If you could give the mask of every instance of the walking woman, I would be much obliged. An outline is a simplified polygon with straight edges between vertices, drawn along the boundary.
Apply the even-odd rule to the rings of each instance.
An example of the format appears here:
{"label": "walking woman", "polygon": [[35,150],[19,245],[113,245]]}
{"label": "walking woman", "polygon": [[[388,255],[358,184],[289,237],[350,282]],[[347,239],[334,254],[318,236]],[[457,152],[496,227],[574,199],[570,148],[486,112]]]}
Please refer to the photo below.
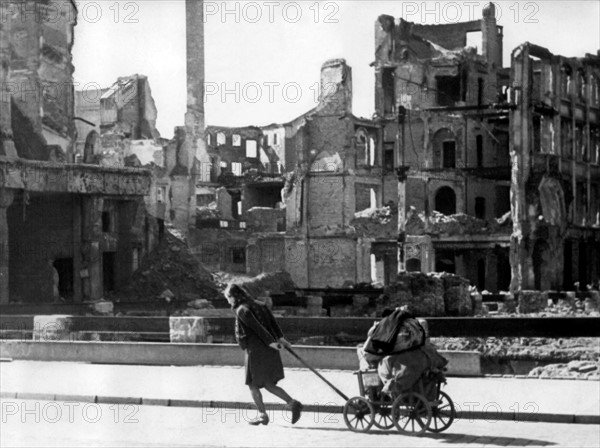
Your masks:
{"label": "walking woman", "polygon": [[264,388],[287,403],[292,413],[292,424],[296,423],[300,418],[303,406],[299,401],[292,399],[286,391],[276,384],[284,377],[283,367],[279,351],[285,346],[291,347],[290,343],[284,338],[282,332],[270,310],[264,305],[254,300],[244,288],[236,284],[229,284],[225,291],[225,295],[236,316],[235,334],[239,345],[245,352],[245,369],[246,377],[245,384],[249,386],[252,397],[259,412],[259,417],[249,422],[252,425],[267,425],[269,421],[260,389]]}

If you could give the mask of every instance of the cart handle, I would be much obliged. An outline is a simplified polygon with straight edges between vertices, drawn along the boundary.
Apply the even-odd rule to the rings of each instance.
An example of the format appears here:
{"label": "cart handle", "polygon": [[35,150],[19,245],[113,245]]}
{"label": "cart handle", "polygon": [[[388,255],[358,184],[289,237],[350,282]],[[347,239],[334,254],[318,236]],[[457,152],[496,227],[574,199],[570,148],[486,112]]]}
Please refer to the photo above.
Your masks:
{"label": "cart handle", "polygon": [[288,346],[284,346],[294,357],[315,374],[322,380],[332,389],[345,400],[347,401],[350,399],[338,389],[318,372],[305,361],[296,353]]}

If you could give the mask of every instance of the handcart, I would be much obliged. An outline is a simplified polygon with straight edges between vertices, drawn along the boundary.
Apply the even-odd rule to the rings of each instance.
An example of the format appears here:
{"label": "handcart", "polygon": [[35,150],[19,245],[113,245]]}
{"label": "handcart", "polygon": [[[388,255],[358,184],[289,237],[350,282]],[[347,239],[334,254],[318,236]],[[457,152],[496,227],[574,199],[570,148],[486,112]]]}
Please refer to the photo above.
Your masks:
{"label": "handcart", "polygon": [[343,410],[344,421],[349,429],[356,432],[367,432],[374,426],[383,430],[395,428],[401,433],[409,435],[420,435],[427,431],[438,433],[444,431],[450,427],[454,420],[456,415],[454,404],[449,395],[441,390],[446,381],[445,375],[438,369],[427,369],[409,390],[399,390],[392,386],[388,392],[383,392],[383,384],[376,369],[356,371],[360,395],[349,398],[309,365],[290,348],[286,347],[291,354],[321,379],[346,401]]}

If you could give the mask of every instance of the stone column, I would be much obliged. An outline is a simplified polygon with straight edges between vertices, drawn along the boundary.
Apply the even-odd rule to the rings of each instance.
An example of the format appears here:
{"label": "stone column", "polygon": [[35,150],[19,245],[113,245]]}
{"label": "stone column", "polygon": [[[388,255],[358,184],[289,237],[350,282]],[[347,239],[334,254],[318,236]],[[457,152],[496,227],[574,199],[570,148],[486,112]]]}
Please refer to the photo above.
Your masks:
{"label": "stone column", "polygon": [[0,14],[2,15],[0,27],[0,155],[13,159],[18,157],[14,143],[13,138],[11,119],[11,95],[9,91],[10,68],[11,54],[11,13],[4,13],[4,7],[5,5],[3,1]]}
{"label": "stone column", "polygon": [[100,243],[102,235],[102,222],[103,198],[96,196],[85,196],[83,199],[82,230],[82,281],[85,300],[98,300],[103,298],[103,283],[102,260],[102,253],[100,247]]}
{"label": "stone column", "polygon": [[0,304],[7,304],[9,301],[9,232],[7,218],[7,209],[11,204],[13,200],[13,191],[8,189],[0,188]]}

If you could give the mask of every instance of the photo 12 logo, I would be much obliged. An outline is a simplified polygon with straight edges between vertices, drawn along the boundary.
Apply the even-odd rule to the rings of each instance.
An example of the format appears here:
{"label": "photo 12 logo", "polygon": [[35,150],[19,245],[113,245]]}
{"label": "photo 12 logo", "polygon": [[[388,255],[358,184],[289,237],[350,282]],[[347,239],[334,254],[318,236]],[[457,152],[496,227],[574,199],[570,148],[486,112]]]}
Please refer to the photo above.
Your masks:
{"label": "photo 12 logo", "polygon": [[[490,2],[410,2],[401,2],[401,17],[408,21],[427,23],[440,24],[457,23],[461,22],[479,20],[481,16],[482,9],[488,6]],[[539,23],[537,16],[541,6],[536,2],[514,2],[510,4],[503,2],[493,2],[494,17],[498,22],[503,16],[508,20],[512,20],[516,23]]]}
{"label": "photo 12 logo", "polygon": [[224,2],[204,1],[203,11],[205,23],[211,20],[223,23],[273,23],[280,21],[287,23],[297,23],[303,20],[310,20],[316,23],[339,23],[339,14],[340,8],[338,3],[330,1],[324,2],[310,2],[306,1],[296,2],[279,2],[275,1],[257,2],[251,1],[247,2],[231,1]]}
{"label": "photo 12 logo", "polygon": [[81,21],[89,23],[97,23],[103,20],[109,20],[115,23],[135,24],[139,23],[139,17],[140,7],[138,2],[128,1],[119,2],[103,1],[73,1],[64,0],[60,1],[39,2],[23,1],[3,1],[0,5],[0,23],[5,23],[9,18],[24,22],[33,20],[39,23],[57,23],[63,21]]}

